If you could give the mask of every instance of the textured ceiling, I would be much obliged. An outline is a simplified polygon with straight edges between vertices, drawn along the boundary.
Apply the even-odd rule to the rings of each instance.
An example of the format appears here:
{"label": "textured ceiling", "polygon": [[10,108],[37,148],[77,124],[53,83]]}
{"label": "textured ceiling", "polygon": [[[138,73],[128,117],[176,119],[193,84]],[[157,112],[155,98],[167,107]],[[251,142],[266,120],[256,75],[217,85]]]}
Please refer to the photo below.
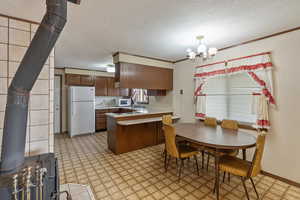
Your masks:
{"label": "textured ceiling", "polygon": [[[68,22],[56,46],[56,66],[62,66],[99,69],[112,61],[111,53],[119,51],[171,60],[177,60],[185,57],[185,50],[189,47],[193,47],[195,43],[195,35],[204,34],[208,45],[220,48],[251,39],[300,26],[300,0],[294,0],[179,0],[83,0],[80,6],[69,4]],[[45,10],[44,0],[1,0],[0,13],[28,19],[36,21],[40,21]]]}

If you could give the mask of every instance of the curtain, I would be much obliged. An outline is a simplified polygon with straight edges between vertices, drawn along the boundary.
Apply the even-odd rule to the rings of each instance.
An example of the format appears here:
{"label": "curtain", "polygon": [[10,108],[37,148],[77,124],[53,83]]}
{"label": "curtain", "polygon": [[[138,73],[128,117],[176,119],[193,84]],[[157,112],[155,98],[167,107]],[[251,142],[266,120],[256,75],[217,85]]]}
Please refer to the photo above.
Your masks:
{"label": "curtain", "polygon": [[272,71],[273,67],[270,56],[270,52],[265,52],[267,53],[263,53],[237,58],[228,60],[196,67],[196,71],[194,76],[195,80],[196,115],[197,118],[204,118],[206,109],[206,96],[203,92],[203,88],[209,79],[214,77],[228,75],[233,75],[239,73],[245,73],[261,88],[260,95],[253,95],[256,96],[252,99],[258,98],[260,99],[255,100],[254,99],[252,103],[256,110],[258,118],[257,121],[256,126],[260,128],[270,128],[270,123],[268,117],[268,105],[271,104],[275,105],[275,101],[273,93],[272,75]]}

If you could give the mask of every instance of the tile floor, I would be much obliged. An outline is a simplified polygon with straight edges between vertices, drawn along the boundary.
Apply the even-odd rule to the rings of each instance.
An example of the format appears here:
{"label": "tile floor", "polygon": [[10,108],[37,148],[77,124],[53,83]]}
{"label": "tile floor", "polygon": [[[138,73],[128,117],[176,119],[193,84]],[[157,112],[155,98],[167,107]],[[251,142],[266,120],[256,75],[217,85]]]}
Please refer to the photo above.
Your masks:
{"label": "tile floor", "polygon": [[[101,132],[93,135],[79,136],[71,139],[65,134],[55,135],[55,151],[59,161],[59,166],[61,178],[61,184],[70,183],[86,184],[90,186],[97,200],[120,199],[146,199],[144,200],[169,199],[179,200],[216,199],[212,192],[214,181],[213,164],[208,171],[204,170],[200,170],[200,177],[197,176],[193,160],[185,165],[181,181],[177,182],[176,167],[176,162],[173,160],[167,173],[164,170],[164,163],[162,155],[163,145],[151,147],[119,155],[115,155],[107,149],[105,132]],[[300,189],[269,177],[260,175],[254,179],[261,198],[265,200],[293,200],[300,199]],[[236,177],[232,177],[231,182],[222,183],[220,189],[221,199],[232,200],[246,199],[240,179]],[[252,199],[257,199],[249,181],[247,187]],[[199,161],[202,156],[199,155]]]}
{"label": "tile floor", "polygon": [[[72,200],[95,200],[95,198],[91,189],[90,190],[90,186],[80,184],[76,184],[70,183],[68,184],[64,184],[60,185],[60,191],[66,191],[71,194],[72,194]],[[68,200],[67,195],[66,193],[62,193],[60,197],[60,200]]]}

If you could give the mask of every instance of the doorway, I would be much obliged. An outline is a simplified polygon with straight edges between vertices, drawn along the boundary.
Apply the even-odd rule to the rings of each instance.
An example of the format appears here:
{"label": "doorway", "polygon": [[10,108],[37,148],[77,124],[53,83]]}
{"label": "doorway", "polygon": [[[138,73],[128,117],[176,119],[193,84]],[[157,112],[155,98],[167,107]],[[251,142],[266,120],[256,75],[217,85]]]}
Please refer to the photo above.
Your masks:
{"label": "doorway", "polygon": [[62,133],[62,75],[55,75],[54,78],[54,104],[53,102],[54,110],[54,132],[55,134]]}

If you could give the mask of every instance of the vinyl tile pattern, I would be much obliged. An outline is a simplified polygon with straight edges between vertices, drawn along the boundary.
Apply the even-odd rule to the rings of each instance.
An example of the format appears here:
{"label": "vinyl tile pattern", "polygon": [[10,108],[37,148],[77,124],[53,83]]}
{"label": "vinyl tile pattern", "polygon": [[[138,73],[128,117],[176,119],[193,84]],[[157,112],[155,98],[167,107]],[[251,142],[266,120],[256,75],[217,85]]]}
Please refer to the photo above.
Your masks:
{"label": "vinyl tile pattern", "polygon": [[[119,155],[115,155],[107,149],[106,131],[91,135],[81,136],[70,138],[65,134],[55,135],[55,153],[59,160],[59,167],[61,184],[70,183],[74,183],[90,185],[93,192],[97,200],[121,199],[136,200],[136,199],[155,200],[163,199],[168,200],[204,200],[215,199],[215,195],[212,192],[214,181],[213,158],[208,171],[204,170],[200,170],[200,177],[196,174],[195,164],[192,160],[186,163],[180,183],[178,180],[175,160],[171,160],[168,172],[164,172],[164,159],[162,155],[163,145],[154,146],[131,152]],[[269,177],[260,175],[254,178],[261,199],[272,200],[293,200],[300,199],[300,189]],[[220,185],[220,195],[221,199],[230,200],[235,200],[246,199],[243,187],[239,177],[232,176],[230,183],[226,181]],[[247,186],[251,199],[257,199],[250,182],[247,182]],[[201,155],[199,155],[197,160],[201,161]]]}

